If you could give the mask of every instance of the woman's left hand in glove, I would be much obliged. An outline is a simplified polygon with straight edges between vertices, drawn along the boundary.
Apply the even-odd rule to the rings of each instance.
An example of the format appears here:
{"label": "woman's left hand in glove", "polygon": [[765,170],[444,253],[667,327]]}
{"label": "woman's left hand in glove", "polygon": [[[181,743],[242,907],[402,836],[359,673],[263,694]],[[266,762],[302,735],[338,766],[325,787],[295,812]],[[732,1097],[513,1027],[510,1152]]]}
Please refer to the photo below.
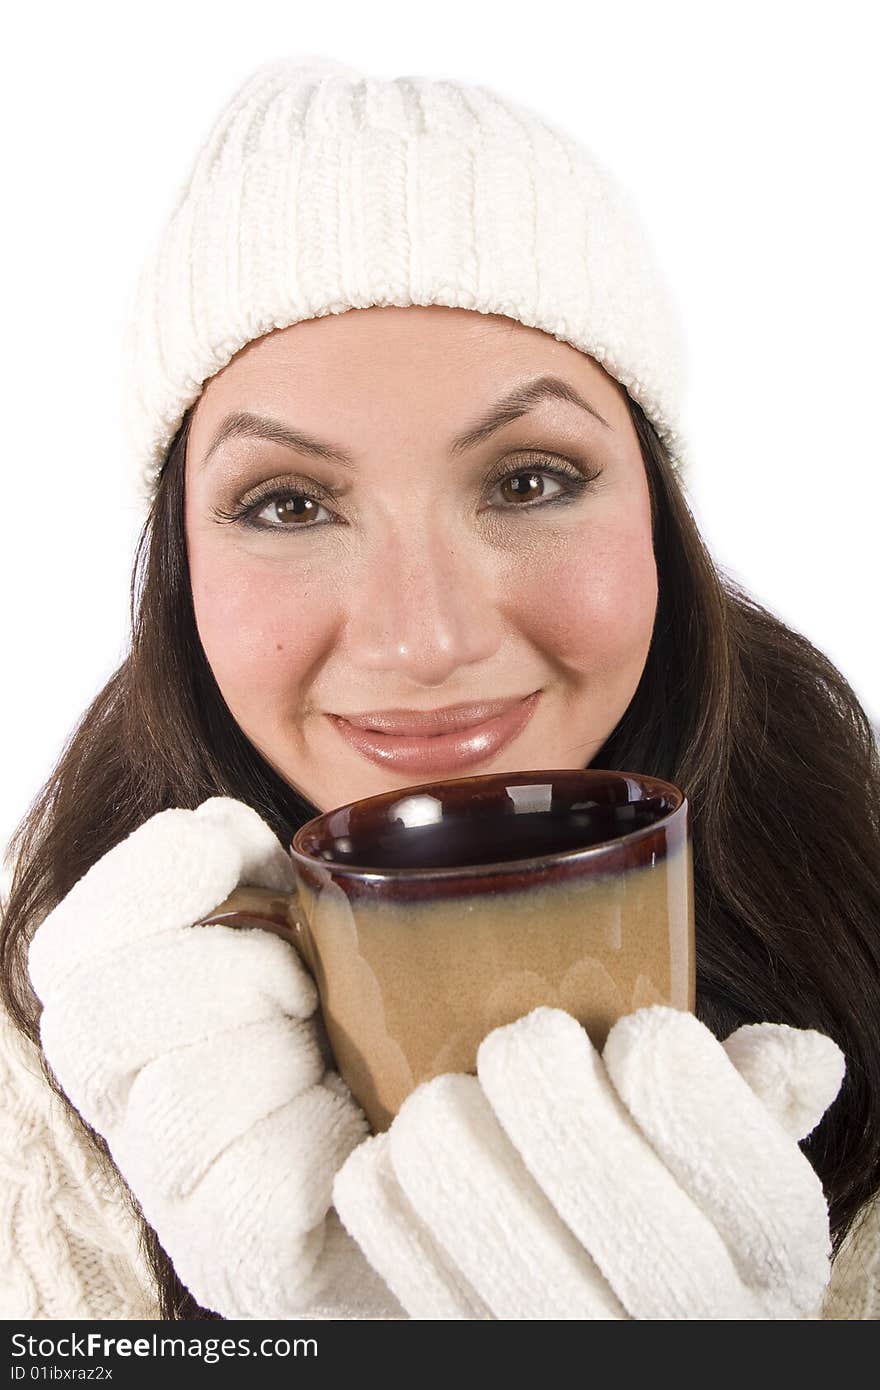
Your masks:
{"label": "woman's left hand in glove", "polygon": [[831,1269],[828,1212],[820,1181],[799,1147],[837,1095],[844,1073],[843,1053],[822,1033],[770,1024],[746,1025],[722,1043],[691,1014],[659,1006],[638,1010],[615,1023],[600,1056],[575,1018],[545,1006],[487,1036],[479,1049],[477,1075],[447,1074],[422,1084],[407,1098],[388,1131],[362,1140],[337,1173],[332,1194],[341,1221],[413,1319],[797,1319],[817,1316]]}

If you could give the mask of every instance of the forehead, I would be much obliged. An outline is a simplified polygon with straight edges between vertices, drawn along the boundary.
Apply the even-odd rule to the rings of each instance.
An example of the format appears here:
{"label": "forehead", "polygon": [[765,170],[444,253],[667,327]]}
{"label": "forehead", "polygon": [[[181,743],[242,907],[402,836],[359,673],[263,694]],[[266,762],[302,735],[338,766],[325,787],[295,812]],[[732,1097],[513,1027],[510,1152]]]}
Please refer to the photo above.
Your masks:
{"label": "forehead", "polygon": [[544,332],[503,316],[443,306],[373,306],[308,320],[265,335],[247,345],[205,385],[195,409],[190,432],[191,454],[198,456],[206,450],[219,423],[233,410],[260,413],[342,440],[367,434],[380,438],[411,428],[423,432],[435,428],[446,433],[530,378],[550,373],[568,382],[591,403],[612,426],[626,423],[625,391],[594,359]]}
{"label": "forehead", "polygon": [[568,373],[608,395],[620,394],[622,388],[593,358],[539,330],[507,317],[459,308],[412,306],[373,306],[307,320],[269,333],[244,346],[225,367],[205,384],[198,407],[228,400],[242,391],[258,389],[264,381],[270,389],[289,390],[296,384],[292,372],[316,387],[319,383],[375,381],[391,370],[408,377],[440,369],[445,377],[467,376],[475,370],[488,374],[534,367]]}

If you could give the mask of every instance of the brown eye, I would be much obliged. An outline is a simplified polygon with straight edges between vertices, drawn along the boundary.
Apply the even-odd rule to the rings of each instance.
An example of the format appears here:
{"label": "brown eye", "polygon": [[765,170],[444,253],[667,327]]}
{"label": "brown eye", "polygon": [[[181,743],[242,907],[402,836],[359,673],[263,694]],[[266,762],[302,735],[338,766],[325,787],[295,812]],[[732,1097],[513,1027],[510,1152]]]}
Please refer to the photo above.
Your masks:
{"label": "brown eye", "polygon": [[[270,486],[252,501],[240,503],[234,508],[213,506],[211,513],[218,522],[237,525],[264,532],[319,530],[334,520],[334,513],[320,497],[307,489],[313,484],[291,485],[296,480],[289,480],[282,486]],[[491,496],[500,495],[500,500],[492,504],[492,509],[507,514],[538,512],[545,504],[559,506],[576,502],[601,474],[601,469],[589,476],[560,460],[556,465],[541,461],[538,466],[513,469],[493,481]]]}
{"label": "brown eye", "polygon": [[264,505],[261,512],[271,511],[275,519],[285,527],[290,527],[313,522],[317,513],[321,511],[322,505],[315,499],[300,493],[278,494]]}
{"label": "brown eye", "polygon": [[499,482],[498,489],[505,502],[514,503],[544,500],[546,496],[546,485],[549,477],[551,483],[555,481],[548,473],[531,470],[522,470],[509,475]]}

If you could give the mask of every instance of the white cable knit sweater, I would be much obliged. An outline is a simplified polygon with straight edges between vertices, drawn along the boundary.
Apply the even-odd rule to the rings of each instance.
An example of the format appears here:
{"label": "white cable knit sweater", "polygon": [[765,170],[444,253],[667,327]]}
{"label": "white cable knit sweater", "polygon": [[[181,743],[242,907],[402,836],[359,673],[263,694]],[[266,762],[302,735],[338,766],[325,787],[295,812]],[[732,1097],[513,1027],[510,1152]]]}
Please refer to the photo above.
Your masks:
{"label": "white cable knit sweater", "polygon": [[[138,1226],[128,1207],[120,1184],[105,1175],[91,1148],[43,1077],[37,1053],[0,1009],[0,1174],[0,1317],[7,1319],[158,1319],[158,1305],[148,1268],[140,1251]],[[331,1282],[333,1298],[303,1311],[303,1319],[402,1319],[406,1315],[330,1209],[327,1232],[337,1273]],[[831,1319],[880,1319],[880,1201],[876,1201],[838,1258],[823,1315]]]}

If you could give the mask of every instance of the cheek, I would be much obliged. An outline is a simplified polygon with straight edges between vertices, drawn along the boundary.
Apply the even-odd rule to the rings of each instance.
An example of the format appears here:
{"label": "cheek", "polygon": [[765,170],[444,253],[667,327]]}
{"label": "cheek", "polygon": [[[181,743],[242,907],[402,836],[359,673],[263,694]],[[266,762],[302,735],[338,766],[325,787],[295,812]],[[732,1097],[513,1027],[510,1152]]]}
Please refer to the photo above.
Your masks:
{"label": "cheek", "polygon": [[276,709],[280,695],[288,706],[296,690],[323,657],[332,640],[335,606],[324,587],[301,574],[295,579],[284,567],[244,561],[240,556],[231,562],[203,560],[190,568],[196,623],[203,648],[224,699],[235,714]]}
{"label": "cheek", "polygon": [[593,528],[549,546],[543,551],[539,583],[534,583],[530,606],[536,618],[532,633],[534,642],[552,658],[574,672],[583,672],[592,677],[617,676],[631,668],[641,670],[650,644],[658,597],[656,567],[649,528],[612,526]]}

